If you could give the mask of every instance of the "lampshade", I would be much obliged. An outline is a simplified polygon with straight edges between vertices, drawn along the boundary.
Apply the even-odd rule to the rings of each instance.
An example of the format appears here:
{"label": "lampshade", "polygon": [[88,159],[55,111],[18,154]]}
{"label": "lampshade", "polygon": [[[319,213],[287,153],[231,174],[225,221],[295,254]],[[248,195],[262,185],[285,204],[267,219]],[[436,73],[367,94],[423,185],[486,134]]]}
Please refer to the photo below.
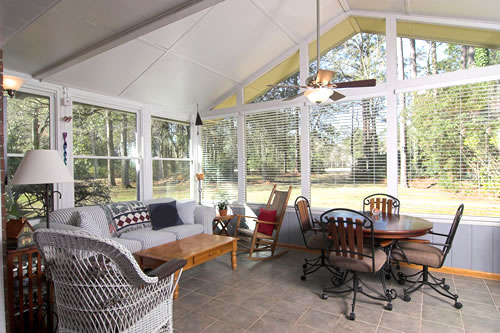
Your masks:
{"label": "lampshade", "polygon": [[307,97],[310,102],[319,104],[325,102],[333,93],[333,89],[327,88],[321,87],[323,88],[315,88],[306,90],[304,94]]}
{"label": "lampshade", "polygon": [[12,90],[16,91],[19,90],[22,85],[24,81],[24,80],[20,78],[12,76],[4,75],[3,78],[3,86],[4,90]]}
{"label": "lampshade", "polygon": [[31,150],[26,153],[18,167],[12,180],[12,184],[46,184],[61,183],[74,182],[73,178],[67,168],[64,164],[60,155],[56,150]]}

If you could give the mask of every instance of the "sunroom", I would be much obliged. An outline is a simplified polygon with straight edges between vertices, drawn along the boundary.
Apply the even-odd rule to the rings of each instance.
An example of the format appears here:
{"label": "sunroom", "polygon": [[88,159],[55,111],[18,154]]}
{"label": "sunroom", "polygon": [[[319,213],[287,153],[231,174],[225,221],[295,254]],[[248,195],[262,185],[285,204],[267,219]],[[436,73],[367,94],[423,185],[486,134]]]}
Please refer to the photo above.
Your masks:
{"label": "sunroom", "polygon": [[[189,213],[199,231],[172,233],[172,240],[136,240],[138,248],[122,244],[145,270],[156,268],[145,259],[149,250],[203,234],[221,233],[240,238],[237,250],[242,250],[245,236],[249,236],[250,253],[218,253],[191,265],[188,260],[173,300],[173,331],[178,332],[334,332],[348,329],[375,332],[500,332],[500,13],[500,4],[493,0],[447,1],[286,0],[205,0],[156,2],[138,5],[131,1],[45,1],[36,4],[8,1],[0,7],[5,14],[0,37],[3,72],[3,187],[2,218],[4,286],[0,325],[8,331],[41,331],[69,329],[61,316],[47,316],[42,305],[45,287],[33,296],[42,262],[32,241],[28,247],[6,248],[12,243],[8,221],[27,221],[37,231],[50,215],[50,230],[57,229],[59,212],[101,208],[112,221],[107,207],[131,202],[144,204],[150,214],[169,197],[177,202],[176,216],[182,218],[183,205],[198,204]],[[16,174],[30,150],[55,150],[72,181],[53,181],[53,202],[47,205],[45,182],[22,181]],[[356,257],[374,258],[369,270],[359,274],[338,257]],[[268,238],[258,222],[274,208],[273,227]],[[282,215],[274,205],[278,193],[286,193]],[[113,238],[128,238],[119,233],[121,225],[108,224]],[[52,312],[61,311],[56,280]],[[227,201],[230,217],[222,217],[217,205]],[[375,253],[383,253],[385,263],[376,269]],[[429,263],[431,252],[438,248],[438,262]],[[47,160],[47,168],[32,164],[32,170],[50,169],[52,161]],[[321,245],[311,246],[311,234],[317,235]],[[373,290],[377,301],[359,294]],[[313,89],[326,93],[323,98],[312,97]],[[305,213],[312,228],[300,224]],[[240,233],[240,226],[251,229],[251,234]],[[11,89],[9,78],[20,83]]]}

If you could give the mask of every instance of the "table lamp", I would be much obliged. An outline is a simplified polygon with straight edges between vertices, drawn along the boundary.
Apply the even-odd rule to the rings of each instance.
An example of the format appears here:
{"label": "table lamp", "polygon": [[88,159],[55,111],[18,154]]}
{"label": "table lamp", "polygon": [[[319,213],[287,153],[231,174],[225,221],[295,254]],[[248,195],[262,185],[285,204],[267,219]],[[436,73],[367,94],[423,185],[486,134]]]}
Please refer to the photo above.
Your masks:
{"label": "table lamp", "polygon": [[[12,184],[45,184],[45,212],[47,228],[50,228],[49,217],[49,212],[53,207],[53,196],[54,192],[52,187],[54,183],[62,183],[75,182],[59,154],[56,150],[31,150],[26,153],[16,171],[12,180]],[[52,331],[53,323],[51,313],[52,313],[50,295],[50,282],[47,278],[47,325],[50,333]]]}
{"label": "table lamp", "polygon": [[196,176],[196,178],[199,182],[198,190],[199,194],[199,203],[201,206],[202,196],[202,182],[204,179],[204,174],[202,173],[197,173]]}

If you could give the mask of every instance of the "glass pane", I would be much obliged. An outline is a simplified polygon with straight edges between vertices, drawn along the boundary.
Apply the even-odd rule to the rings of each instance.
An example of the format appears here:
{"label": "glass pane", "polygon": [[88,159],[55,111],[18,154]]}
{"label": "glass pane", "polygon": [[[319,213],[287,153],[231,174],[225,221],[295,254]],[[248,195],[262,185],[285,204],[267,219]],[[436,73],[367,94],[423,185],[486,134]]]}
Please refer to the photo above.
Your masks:
{"label": "glass pane", "polygon": [[75,193],[75,206],[82,206],[99,204],[111,202],[128,201],[138,199],[136,160],[114,160],[92,159],[74,158],[74,165]]}
{"label": "glass pane", "polygon": [[[278,184],[278,190],[285,190],[289,184],[293,186],[291,197],[295,198],[301,194],[300,148],[299,113],[297,108],[251,114],[245,116],[246,136],[245,142],[246,148],[246,201],[252,203],[264,203],[268,200],[273,184]],[[293,201],[289,201],[289,205],[293,205]]]}
{"label": "glass pane", "polygon": [[399,198],[402,203],[407,202],[411,204],[401,206],[401,213],[443,214],[454,215],[461,202],[465,205],[465,215],[500,217],[500,84],[496,81],[486,82],[428,90],[401,95],[399,101],[400,111],[399,116],[400,124],[400,147],[406,147],[405,151],[400,151],[400,179]]}
{"label": "glass pane", "polygon": [[50,119],[50,98],[21,92],[16,92],[15,98],[7,98],[7,145],[8,153],[24,153],[29,150],[36,149],[49,149]]}
{"label": "glass pane", "polygon": [[191,197],[190,188],[190,161],[153,160],[153,198],[160,198],[169,197],[177,199],[187,199]]}
{"label": "glass pane", "polygon": [[363,198],[374,193],[385,193],[387,173],[386,160],[386,113],[385,98],[372,98],[351,102],[335,103],[311,108],[310,131],[311,166],[311,204],[316,207],[332,208],[337,207],[344,207],[354,209],[361,209]]}
{"label": "glass pane", "polygon": [[187,124],[183,124],[166,120],[159,118],[152,118],[151,138],[152,140],[151,145],[152,157],[169,158],[189,158],[190,144],[190,126]]}
{"label": "glass pane", "polygon": [[25,217],[29,218],[44,217],[45,215],[44,205],[45,201],[45,185],[41,184],[33,185],[12,185],[10,181],[12,178],[17,168],[21,162],[22,158],[13,157],[9,157],[7,163],[9,181],[6,187],[6,202],[7,218],[14,218]]}
{"label": "glass pane", "polygon": [[108,109],[102,107],[79,103],[73,103],[73,151],[74,155],[104,156],[137,156],[136,129],[136,114],[134,113]]}

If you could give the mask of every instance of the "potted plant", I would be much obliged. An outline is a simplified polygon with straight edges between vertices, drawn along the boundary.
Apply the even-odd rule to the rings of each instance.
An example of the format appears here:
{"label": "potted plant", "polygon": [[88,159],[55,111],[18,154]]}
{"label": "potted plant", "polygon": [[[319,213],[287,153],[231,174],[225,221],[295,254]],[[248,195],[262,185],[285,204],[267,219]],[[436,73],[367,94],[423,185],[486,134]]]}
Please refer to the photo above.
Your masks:
{"label": "potted plant", "polygon": [[227,211],[228,205],[229,204],[227,200],[222,200],[218,202],[217,205],[220,217],[221,216],[225,216],[227,215]]}

